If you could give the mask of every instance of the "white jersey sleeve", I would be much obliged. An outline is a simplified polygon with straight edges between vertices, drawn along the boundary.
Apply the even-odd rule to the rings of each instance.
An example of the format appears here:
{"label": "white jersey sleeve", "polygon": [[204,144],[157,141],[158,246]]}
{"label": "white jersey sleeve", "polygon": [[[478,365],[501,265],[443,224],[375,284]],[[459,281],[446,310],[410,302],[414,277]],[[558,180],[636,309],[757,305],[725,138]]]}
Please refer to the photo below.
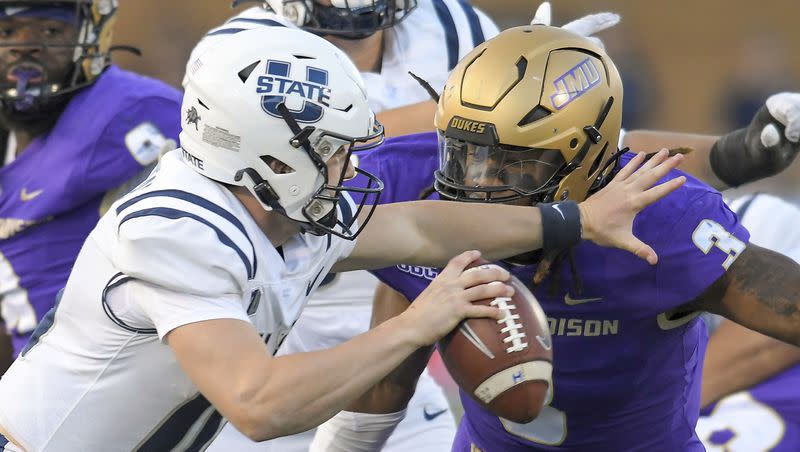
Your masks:
{"label": "white jersey sleeve", "polygon": [[249,322],[248,315],[243,305],[239,294],[228,294],[217,296],[200,296],[177,292],[137,280],[130,280],[109,293],[105,301],[111,308],[116,316],[127,325],[132,325],[155,329],[162,342],[167,333],[183,325],[214,319],[233,319]]}
{"label": "white jersey sleeve", "polygon": [[125,275],[175,291],[204,296],[213,296],[241,293],[244,289],[240,284],[254,275],[255,259],[255,250],[240,221],[227,210],[212,202],[187,192],[156,190],[132,198],[116,207],[118,238],[111,255],[112,263]]}
{"label": "white jersey sleeve", "polygon": [[[150,186],[132,193],[112,205],[113,214],[104,221],[112,221],[108,228],[115,236],[109,243],[111,265],[119,272],[106,284],[108,296],[105,301],[111,311],[136,328],[155,329],[161,340],[170,330],[186,324],[217,318],[249,319],[246,311],[258,263],[255,246],[243,222],[247,217],[237,210],[239,206],[232,196],[214,183],[198,177],[171,153],[164,157],[157,172],[166,173]],[[178,190],[163,181],[183,179],[195,190]]]}

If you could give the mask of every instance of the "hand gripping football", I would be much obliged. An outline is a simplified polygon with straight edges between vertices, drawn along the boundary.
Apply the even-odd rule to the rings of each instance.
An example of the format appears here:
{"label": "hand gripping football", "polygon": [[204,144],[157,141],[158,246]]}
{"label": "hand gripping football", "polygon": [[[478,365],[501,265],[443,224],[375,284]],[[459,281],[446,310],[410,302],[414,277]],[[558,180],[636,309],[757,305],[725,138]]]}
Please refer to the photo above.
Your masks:
{"label": "hand gripping football", "polygon": [[[552,368],[552,343],[546,317],[536,298],[522,282],[512,275],[510,283],[515,288],[515,294],[510,298],[487,299],[476,302],[497,307],[503,312],[504,318],[500,321],[484,318],[466,320],[439,342],[439,348],[443,361],[451,375],[461,389],[494,414],[517,423],[527,423],[536,418],[542,408],[551,382]],[[487,265],[486,261],[475,261],[466,271],[481,265]]]}

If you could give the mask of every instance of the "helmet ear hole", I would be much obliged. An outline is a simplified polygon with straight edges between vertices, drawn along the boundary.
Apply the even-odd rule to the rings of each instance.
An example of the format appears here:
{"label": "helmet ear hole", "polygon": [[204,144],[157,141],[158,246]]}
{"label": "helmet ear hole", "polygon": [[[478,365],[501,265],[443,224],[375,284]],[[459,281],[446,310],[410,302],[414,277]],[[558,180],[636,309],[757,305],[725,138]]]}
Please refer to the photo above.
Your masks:
{"label": "helmet ear hole", "polygon": [[529,112],[519,121],[518,126],[522,127],[544,118],[550,115],[552,113],[547,109],[539,105],[537,105]]}
{"label": "helmet ear hole", "polygon": [[272,156],[266,155],[259,158],[267,165],[273,173],[278,174],[290,174],[295,172],[294,168],[282,161]]}

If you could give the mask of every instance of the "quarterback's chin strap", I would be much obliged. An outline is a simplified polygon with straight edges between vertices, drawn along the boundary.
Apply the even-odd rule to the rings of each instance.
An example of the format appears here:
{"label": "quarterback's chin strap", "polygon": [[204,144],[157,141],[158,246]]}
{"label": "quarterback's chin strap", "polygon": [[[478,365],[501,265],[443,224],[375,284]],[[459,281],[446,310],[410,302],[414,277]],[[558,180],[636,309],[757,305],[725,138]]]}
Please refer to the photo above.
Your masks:
{"label": "quarterback's chin strap", "polygon": [[405,416],[406,410],[393,413],[376,414],[342,411],[329,420],[318,427],[314,438],[309,448],[309,452],[377,452],[381,450],[392,433]]}

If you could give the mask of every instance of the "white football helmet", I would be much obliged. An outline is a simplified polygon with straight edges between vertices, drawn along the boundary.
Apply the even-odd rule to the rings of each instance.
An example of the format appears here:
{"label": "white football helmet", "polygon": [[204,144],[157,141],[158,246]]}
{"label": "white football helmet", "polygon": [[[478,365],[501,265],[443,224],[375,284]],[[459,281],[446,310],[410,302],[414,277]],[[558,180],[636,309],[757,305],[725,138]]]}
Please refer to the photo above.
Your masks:
{"label": "white football helmet", "polygon": [[[375,147],[383,141],[383,129],[368,106],[363,80],[355,67],[343,52],[322,38],[301,30],[279,27],[260,27],[218,37],[189,63],[185,80],[180,139],[186,163],[201,174],[222,183],[247,187],[266,210],[273,210],[300,223],[306,231],[319,235],[332,234],[352,240],[363,228],[365,221],[355,231],[355,219],[366,205],[369,220],[383,185],[376,177],[356,168],[368,180],[365,188],[342,187],[346,168],[330,184],[326,163],[341,148],[349,159],[351,152]],[[360,201],[356,212],[344,213],[350,208],[342,203],[343,221],[337,221],[337,207],[341,194],[346,191],[359,193],[355,199]]]}

